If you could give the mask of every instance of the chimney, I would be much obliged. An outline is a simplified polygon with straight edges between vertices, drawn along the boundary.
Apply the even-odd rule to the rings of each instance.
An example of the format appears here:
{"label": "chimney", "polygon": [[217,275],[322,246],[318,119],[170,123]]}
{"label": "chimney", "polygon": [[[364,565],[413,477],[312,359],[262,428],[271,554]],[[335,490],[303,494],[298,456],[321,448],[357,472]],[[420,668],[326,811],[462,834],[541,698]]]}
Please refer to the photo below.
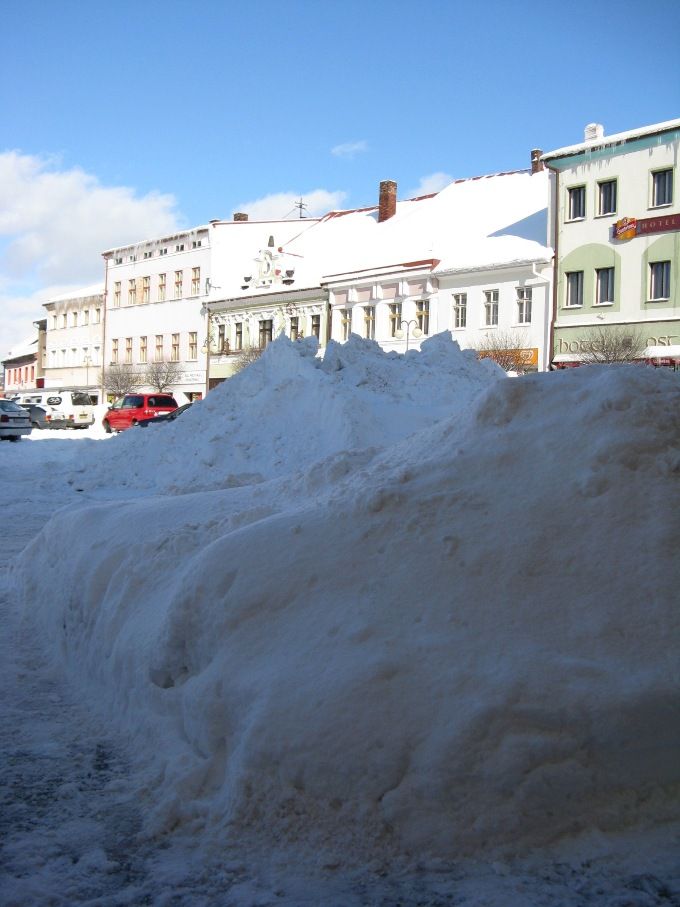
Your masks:
{"label": "chimney", "polygon": [[233,222],[247,222],[249,218],[248,213],[239,212],[233,213]]}
{"label": "chimney", "polygon": [[602,124],[596,123],[591,123],[586,126],[584,132],[584,142],[594,142],[600,140],[604,137],[604,128]]}
{"label": "chimney", "polygon": [[541,149],[532,149],[531,154],[531,173],[534,174],[540,172],[544,170],[544,164],[540,159],[543,153]]}
{"label": "chimney", "polygon": [[397,183],[390,180],[385,180],[380,182],[379,191],[379,204],[378,223],[383,222],[390,218],[396,213],[397,191]]}

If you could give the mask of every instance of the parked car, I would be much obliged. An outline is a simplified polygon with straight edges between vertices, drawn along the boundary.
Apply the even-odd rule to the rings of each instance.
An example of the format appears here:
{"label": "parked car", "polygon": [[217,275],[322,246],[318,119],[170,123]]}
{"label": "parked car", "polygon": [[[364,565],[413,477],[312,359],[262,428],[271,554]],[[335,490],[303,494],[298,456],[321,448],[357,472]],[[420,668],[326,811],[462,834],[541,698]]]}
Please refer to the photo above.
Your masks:
{"label": "parked car", "polygon": [[139,427],[146,427],[147,425],[174,421],[176,418],[191,407],[193,403],[187,403],[170,412],[157,415],[153,417],[138,420],[137,425]]}
{"label": "parked car", "polygon": [[178,408],[177,402],[172,395],[156,393],[157,394],[127,394],[119,401],[111,406],[102,420],[102,425],[107,433],[114,431],[122,431],[138,424],[140,420],[151,418],[163,414],[167,414]]}
{"label": "parked car", "polygon": [[55,390],[51,389],[22,394],[13,398],[19,405],[36,405],[42,407],[45,411],[51,428],[87,428],[94,423],[94,410],[90,395],[84,391],[66,390]]}
{"label": "parked car", "polygon": [[35,429],[48,429],[51,427],[51,423],[49,415],[44,407],[33,404],[19,404],[22,408],[28,412],[32,428]]}
{"label": "parked car", "polygon": [[6,439],[12,441],[19,441],[22,436],[31,434],[31,423],[29,415],[27,411],[17,404],[7,399],[0,399],[0,439]]}

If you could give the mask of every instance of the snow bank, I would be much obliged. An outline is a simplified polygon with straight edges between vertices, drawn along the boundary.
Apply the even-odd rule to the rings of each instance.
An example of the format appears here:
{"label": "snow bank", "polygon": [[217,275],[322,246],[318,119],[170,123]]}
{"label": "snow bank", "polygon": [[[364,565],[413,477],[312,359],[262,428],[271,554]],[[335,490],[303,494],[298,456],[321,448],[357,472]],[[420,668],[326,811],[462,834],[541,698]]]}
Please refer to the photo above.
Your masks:
{"label": "snow bank", "polygon": [[206,398],[171,424],[131,430],[117,436],[104,452],[98,450],[82,462],[80,484],[95,489],[112,481],[125,487],[176,493],[254,483],[304,470],[313,463],[340,451],[384,446],[432,424],[451,412],[463,413],[472,398],[492,382],[506,376],[488,360],[480,367],[473,351],[462,351],[446,332],[422,343],[422,354],[412,351],[404,357],[396,353],[385,354],[377,344],[353,335],[347,344],[328,343],[323,359],[316,357],[318,346],[315,337],[293,343],[283,335],[267,347],[262,357],[242,372],[214,389]]}
{"label": "snow bank", "polygon": [[[171,442],[189,472],[202,452],[196,433],[215,431],[215,473],[247,465],[239,421],[262,425],[251,455],[263,479],[268,456],[275,479],[208,492],[140,499],[61,512],[23,554],[15,569],[17,592],[76,677],[129,733],[141,757],[156,771],[147,793],[151,831],[188,828],[219,844],[255,836],[329,861],[520,854],[576,835],[637,829],[665,822],[678,813],[678,658],[676,654],[679,508],[678,376],[641,367],[587,368],[514,380],[473,379],[461,362],[462,409],[401,441],[405,428],[391,421],[391,401],[414,401],[412,428],[429,381],[415,356],[392,358],[356,342],[330,351],[322,365],[281,343],[254,369],[215,393],[181,423]],[[216,416],[222,405],[233,434],[222,461]],[[338,449],[353,439],[384,444],[381,452]],[[280,492],[285,465],[296,467],[299,456],[307,467]],[[434,410],[457,397],[454,375],[449,390],[431,401]],[[438,341],[420,356],[448,357]],[[305,416],[287,427],[283,415],[301,411]],[[313,467],[310,458],[339,451]]]}

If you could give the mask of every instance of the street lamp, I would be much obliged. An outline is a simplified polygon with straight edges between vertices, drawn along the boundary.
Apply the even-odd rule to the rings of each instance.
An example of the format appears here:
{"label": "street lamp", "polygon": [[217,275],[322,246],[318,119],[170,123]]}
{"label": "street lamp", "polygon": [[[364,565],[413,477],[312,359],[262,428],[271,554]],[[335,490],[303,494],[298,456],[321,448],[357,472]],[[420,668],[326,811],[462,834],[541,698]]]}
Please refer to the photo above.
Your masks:
{"label": "street lamp", "polygon": [[[412,336],[416,339],[419,339],[422,335],[422,331],[418,325],[418,319],[412,319],[410,320],[401,320],[399,323],[399,328],[395,333],[395,337],[399,340],[406,338],[406,350],[408,352],[410,331],[411,325],[416,325],[412,332]],[[403,330],[404,326],[407,327],[405,331]]]}

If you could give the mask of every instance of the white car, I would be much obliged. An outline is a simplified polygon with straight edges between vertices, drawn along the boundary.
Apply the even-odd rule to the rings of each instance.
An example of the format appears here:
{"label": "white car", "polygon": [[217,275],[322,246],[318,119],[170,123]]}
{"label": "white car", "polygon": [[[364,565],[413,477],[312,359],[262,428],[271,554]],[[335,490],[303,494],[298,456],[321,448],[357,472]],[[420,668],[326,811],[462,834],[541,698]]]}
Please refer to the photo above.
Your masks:
{"label": "white car", "polygon": [[0,399],[0,439],[7,439],[11,441],[18,441],[23,435],[30,435],[32,427],[29,413],[16,403],[6,399]]}

